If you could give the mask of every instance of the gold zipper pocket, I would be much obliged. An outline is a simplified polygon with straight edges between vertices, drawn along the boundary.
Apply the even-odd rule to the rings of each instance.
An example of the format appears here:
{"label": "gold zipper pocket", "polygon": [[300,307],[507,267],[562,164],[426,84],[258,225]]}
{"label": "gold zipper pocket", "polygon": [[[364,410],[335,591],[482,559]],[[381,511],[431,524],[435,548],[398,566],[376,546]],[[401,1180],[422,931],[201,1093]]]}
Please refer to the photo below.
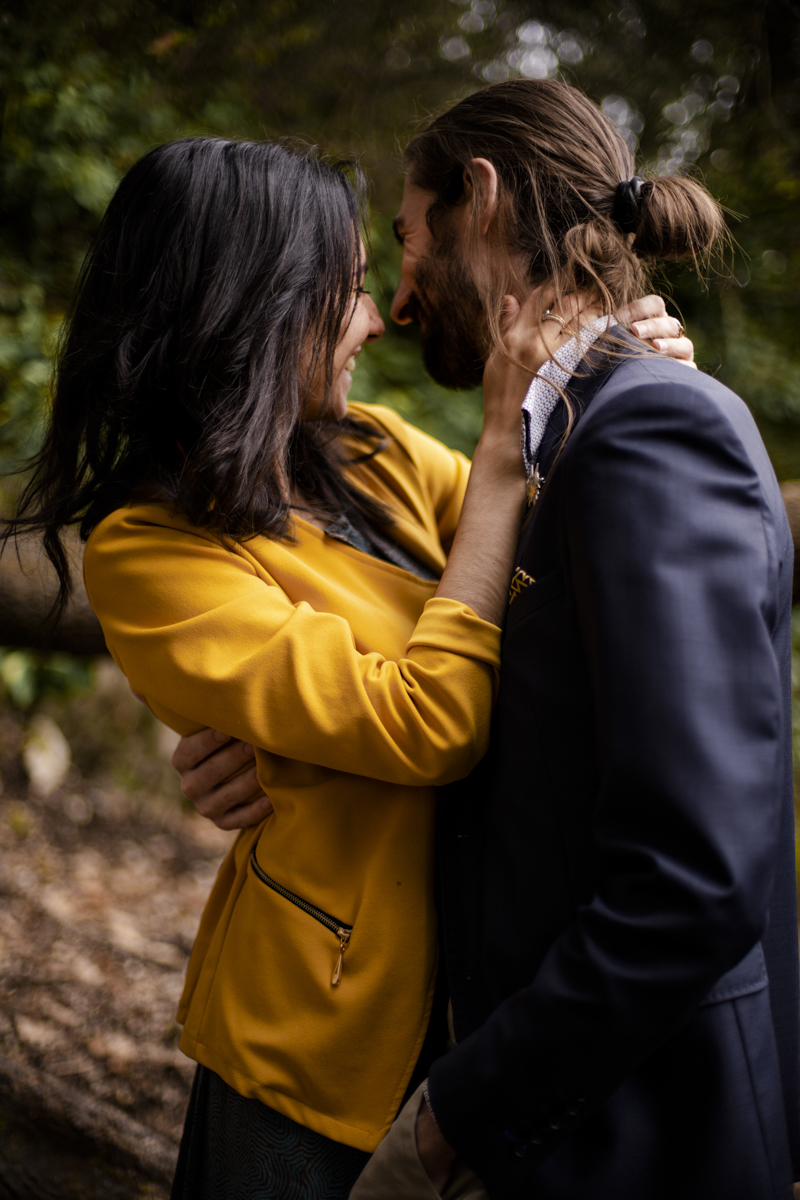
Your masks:
{"label": "gold zipper pocket", "polygon": [[289,890],[267,874],[258,863],[254,846],[251,855],[251,862],[254,872],[261,882],[314,918],[339,938],[339,952],[331,980],[331,986],[337,986],[341,977],[344,953],[350,939],[353,927],[336,919]]}

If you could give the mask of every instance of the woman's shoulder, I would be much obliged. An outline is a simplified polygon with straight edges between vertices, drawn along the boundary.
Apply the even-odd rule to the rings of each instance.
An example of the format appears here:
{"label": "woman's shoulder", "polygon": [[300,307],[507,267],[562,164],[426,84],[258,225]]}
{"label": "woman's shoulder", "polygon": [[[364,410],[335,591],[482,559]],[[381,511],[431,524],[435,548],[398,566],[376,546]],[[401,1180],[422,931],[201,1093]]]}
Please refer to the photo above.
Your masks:
{"label": "woman's shoulder", "polygon": [[452,450],[437,439],[404,419],[397,412],[385,406],[355,402],[348,405],[348,415],[360,423],[367,424],[377,431],[387,436],[387,443],[383,453],[388,453],[398,459],[404,459],[416,468],[428,469],[447,464],[448,471],[453,460],[468,465],[468,460],[458,451]]}
{"label": "woman's shoulder", "polygon": [[210,560],[238,558],[233,546],[226,546],[213,531],[195,526],[165,503],[149,501],[131,503],[116,508],[105,516],[90,533],[84,551],[84,574],[87,581],[104,576],[124,577],[130,580],[157,575],[182,560],[202,558]]}
{"label": "woman's shoulder", "polygon": [[410,440],[417,431],[396,412],[387,406],[360,402],[353,402],[348,405],[348,418],[369,427],[376,432],[384,434],[404,445]]}
{"label": "woman's shoulder", "polygon": [[192,536],[210,536],[207,531],[192,526],[187,519],[176,512],[166,503],[153,500],[138,500],[115,508],[99,521],[88,536],[86,549],[88,553],[97,548],[110,545],[123,537],[126,541],[138,537],[142,539],[168,537],[177,533]]}
{"label": "woman's shoulder", "polygon": [[259,571],[253,558],[234,543],[226,544],[211,530],[195,527],[185,518],[159,503],[133,503],[113,510],[97,525],[88,538],[83,559],[83,575],[89,599],[109,638],[123,628],[165,626],[195,612],[211,610],[237,598],[243,589],[247,589],[255,578],[266,579],[264,569]]}
{"label": "woman's shoulder", "polygon": [[470,470],[469,460],[459,452],[448,448],[435,438],[404,421],[397,413],[383,406],[351,404],[350,414],[360,421],[369,422],[372,428],[386,435],[386,445],[381,451],[355,467],[367,489],[374,489],[380,500],[387,502],[396,499],[418,519],[421,513],[427,513],[436,526],[438,538],[446,553],[451,545],[459,517]]}

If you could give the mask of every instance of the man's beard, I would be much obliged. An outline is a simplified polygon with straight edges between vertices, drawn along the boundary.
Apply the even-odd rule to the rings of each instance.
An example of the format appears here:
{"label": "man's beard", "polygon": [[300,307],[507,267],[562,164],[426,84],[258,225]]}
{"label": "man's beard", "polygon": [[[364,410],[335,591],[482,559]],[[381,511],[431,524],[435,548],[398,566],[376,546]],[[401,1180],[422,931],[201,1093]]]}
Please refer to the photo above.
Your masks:
{"label": "man's beard", "polygon": [[466,391],[481,385],[488,349],[488,341],[485,316],[479,293],[451,243],[417,262],[415,273],[414,292],[407,305],[409,314],[420,326],[422,351],[425,368],[434,381],[449,389]]}

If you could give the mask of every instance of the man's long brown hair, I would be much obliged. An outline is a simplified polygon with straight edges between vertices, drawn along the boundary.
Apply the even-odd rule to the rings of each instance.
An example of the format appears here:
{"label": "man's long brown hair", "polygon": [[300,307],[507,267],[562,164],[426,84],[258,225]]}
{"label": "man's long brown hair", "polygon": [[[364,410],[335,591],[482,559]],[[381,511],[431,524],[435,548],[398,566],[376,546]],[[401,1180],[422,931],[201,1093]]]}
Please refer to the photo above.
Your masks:
{"label": "man's long brown hair", "polygon": [[[703,186],[691,179],[675,176],[654,178],[643,183],[637,231],[625,234],[612,217],[618,185],[635,175],[633,155],[613,124],[587,96],[569,85],[553,80],[510,80],[479,90],[443,113],[409,143],[405,155],[411,182],[434,196],[426,218],[437,240],[446,228],[448,213],[465,201],[464,175],[472,158],[485,158],[494,165],[500,181],[493,245],[477,235],[481,204],[474,204],[464,250],[486,314],[490,343],[500,347],[501,298],[547,281],[553,285],[557,300],[577,290],[611,314],[647,292],[654,260],[693,259],[699,269],[726,230],[719,206]],[[524,278],[520,277],[518,262],[524,262]],[[472,178],[478,192],[482,181]]]}

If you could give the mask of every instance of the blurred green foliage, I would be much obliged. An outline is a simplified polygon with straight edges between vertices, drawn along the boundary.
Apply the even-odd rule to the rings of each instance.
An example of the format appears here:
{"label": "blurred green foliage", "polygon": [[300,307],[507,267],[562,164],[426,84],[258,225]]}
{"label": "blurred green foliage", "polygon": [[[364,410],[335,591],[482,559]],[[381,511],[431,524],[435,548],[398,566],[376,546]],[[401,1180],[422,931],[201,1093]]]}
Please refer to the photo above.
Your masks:
{"label": "blurred green foliage", "polygon": [[[79,264],[102,209],[124,170],[153,143],[188,133],[209,132],[235,136],[296,136],[361,158],[373,181],[375,259],[388,298],[398,266],[388,223],[399,195],[398,142],[430,110],[486,82],[515,75],[561,74],[594,96],[639,153],[642,170],[698,170],[737,218],[731,222],[738,245],[731,280],[704,292],[686,272],[668,271],[661,282],[684,314],[700,361],[743,395],[761,422],[780,475],[800,475],[800,356],[796,328],[800,258],[797,77],[800,60],[800,17],[788,0],[757,0],[746,7],[708,0],[699,9],[670,0],[644,0],[638,5],[602,0],[381,0],[235,0],[115,0],[114,4],[83,0],[0,0],[0,96],[2,100],[0,268],[0,466],[8,468],[35,445],[57,335]],[[479,430],[479,397],[450,395],[427,380],[417,356],[414,330],[393,330],[360,361],[353,397],[388,403],[453,444],[469,451]]]}
{"label": "blurred green foliage", "polygon": [[51,653],[15,648],[0,651],[0,697],[8,700],[14,708],[24,711],[30,709],[45,695],[66,697],[77,693],[90,691],[94,682],[94,660],[64,653]]}

